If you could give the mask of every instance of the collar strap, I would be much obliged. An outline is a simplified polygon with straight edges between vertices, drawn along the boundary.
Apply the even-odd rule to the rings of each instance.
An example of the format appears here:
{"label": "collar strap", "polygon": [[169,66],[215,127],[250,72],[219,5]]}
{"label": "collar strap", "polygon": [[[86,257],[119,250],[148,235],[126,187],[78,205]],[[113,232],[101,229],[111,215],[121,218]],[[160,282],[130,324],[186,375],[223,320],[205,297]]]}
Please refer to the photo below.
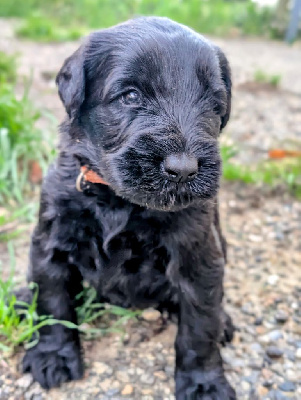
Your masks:
{"label": "collar strap", "polygon": [[81,171],[76,180],[76,189],[81,192],[83,191],[82,185],[86,183],[86,182],[107,185],[109,184],[101,177],[95,172],[91,170],[86,166],[81,166]]}

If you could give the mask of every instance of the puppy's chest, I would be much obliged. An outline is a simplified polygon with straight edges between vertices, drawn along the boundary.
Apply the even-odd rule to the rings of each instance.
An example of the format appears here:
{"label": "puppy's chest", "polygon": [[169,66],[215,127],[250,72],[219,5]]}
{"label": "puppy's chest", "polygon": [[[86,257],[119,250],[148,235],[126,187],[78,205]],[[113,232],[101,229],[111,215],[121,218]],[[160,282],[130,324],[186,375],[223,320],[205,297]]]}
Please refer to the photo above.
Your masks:
{"label": "puppy's chest", "polygon": [[78,236],[79,237],[75,252],[72,254],[73,261],[80,269],[85,279],[91,279],[95,282],[100,281],[111,279],[120,275],[128,275],[137,276],[141,274],[152,274],[157,273],[164,274],[170,259],[167,248],[164,242],[164,235],[160,228],[160,224],[153,220],[142,218],[141,216],[124,209],[99,209],[94,217],[89,218],[79,227]]}

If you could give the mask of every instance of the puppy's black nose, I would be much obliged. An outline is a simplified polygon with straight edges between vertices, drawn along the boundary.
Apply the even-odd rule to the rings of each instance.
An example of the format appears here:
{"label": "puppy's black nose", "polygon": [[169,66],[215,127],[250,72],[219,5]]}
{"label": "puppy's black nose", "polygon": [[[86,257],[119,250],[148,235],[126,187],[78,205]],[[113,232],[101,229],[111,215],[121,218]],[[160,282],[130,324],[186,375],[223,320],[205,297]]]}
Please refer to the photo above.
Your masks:
{"label": "puppy's black nose", "polygon": [[186,155],[186,154],[181,153],[179,154],[174,154],[170,155],[164,160],[163,164],[164,172],[167,177],[170,181],[177,182],[188,182],[193,180],[197,174],[198,170],[198,162],[195,157]]}

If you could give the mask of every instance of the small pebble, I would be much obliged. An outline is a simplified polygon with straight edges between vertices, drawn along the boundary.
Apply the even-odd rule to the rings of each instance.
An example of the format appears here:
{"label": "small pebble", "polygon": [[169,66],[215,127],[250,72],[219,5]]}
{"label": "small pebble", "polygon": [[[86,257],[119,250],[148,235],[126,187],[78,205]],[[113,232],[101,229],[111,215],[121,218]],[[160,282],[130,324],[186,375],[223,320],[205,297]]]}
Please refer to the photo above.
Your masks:
{"label": "small pebble", "polygon": [[268,348],[267,346],[266,353],[267,355],[272,358],[277,358],[282,357],[283,353],[283,350],[278,347],[274,346],[269,346]]}
{"label": "small pebble", "polygon": [[157,310],[150,308],[145,310],[144,310],[141,315],[141,317],[145,320],[149,322],[153,322],[159,320],[161,316],[161,313]]}
{"label": "small pebble", "polygon": [[297,349],[296,352],[296,357],[297,359],[301,359],[301,347]]}
{"label": "small pebble", "polygon": [[123,395],[130,395],[133,393],[133,389],[134,390],[132,385],[128,384],[123,388],[123,389],[121,393]]}
{"label": "small pebble", "polygon": [[262,383],[263,386],[267,388],[269,388],[273,386],[274,382],[274,381],[270,379],[271,380],[267,380]]}
{"label": "small pebble", "polygon": [[256,317],[255,322],[254,320],[254,325],[257,326],[262,325],[263,321],[263,318],[261,317]]}
{"label": "small pebble", "polygon": [[141,374],[140,381],[143,383],[148,385],[152,385],[154,383],[155,379],[153,375],[149,374],[143,374],[142,376]]}
{"label": "small pebble", "polygon": [[263,386],[259,386],[258,391],[258,395],[259,393],[260,398],[262,398],[268,393],[268,389],[267,388]]}
{"label": "small pebble", "polygon": [[115,375],[118,381],[124,382],[125,383],[129,382],[129,377],[127,373],[128,372],[122,371],[117,371]]}
{"label": "small pebble", "polygon": [[93,370],[97,371],[95,372],[101,375],[105,373],[111,374],[112,372],[112,368],[106,364],[102,362],[94,362],[93,365]]}
{"label": "small pebble", "polygon": [[106,395],[111,396],[115,395],[119,393],[119,389],[117,388],[113,388],[109,390],[106,392]]}
{"label": "small pebble", "polygon": [[23,389],[27,389],[32,383],[33,382],[33,378],[31,374],[25,374],[15,382],[15,385]]}
{"label": "small pebble", "polygon": [[154,372],[154,376],[155,376],[161,380],[161,381],[165,381],[167,380],[167,376],[165,372],[163,371],[156,371]]}
{"label": "small pebble", "polygon": [[262,351],[262,346],[258,343],[252,343],[250,347],[252,350],[253,351],[259,353],[263,352]]}
{"label": "small pebble", "polygon": [[271,390],[268,394],[268,399],[277,400],[289,400],[292,399],[288,397],[281,392],[282,391],[276,390]]}
{"label": "small pebble", "polygon": [[279,280],[279,276],[277,275],[270,275],[267,280],[268,284],[272,286],[276,285],[276,284]]}
{"label": "small pebble", "polygon": [[281,391],[288,392],[294,392],[295,390],[295,384],[293,382],[289,381],[286,381],[284,382],[279,385],[278,386]]}
{"label": "small pebble", "polygon": [[288,319],[288,315],[285,311],[281,310],[278,310],[275,315],[275,319],[277,322],[278,323],[282,324],[286,322]]}
{"label": "small pebble", "polygon": [[279,330],[274,330],[268,333],[268,335],[270,340],[272,341],[276,341],[283,338],[283,333]]}
{"label": "small pebble", "polygon": [[244,391],[248,391],[250,389],[250,385],[249,382],[246,381],[242,381],[241,383],[241,387]]}
{"label": "small pebble", "polygon": [[100,385],[100,386],[103,391],[107,391],[111,386],[112,383],[110,379],[106,379],[102,381],[101,381],[99,385]]}

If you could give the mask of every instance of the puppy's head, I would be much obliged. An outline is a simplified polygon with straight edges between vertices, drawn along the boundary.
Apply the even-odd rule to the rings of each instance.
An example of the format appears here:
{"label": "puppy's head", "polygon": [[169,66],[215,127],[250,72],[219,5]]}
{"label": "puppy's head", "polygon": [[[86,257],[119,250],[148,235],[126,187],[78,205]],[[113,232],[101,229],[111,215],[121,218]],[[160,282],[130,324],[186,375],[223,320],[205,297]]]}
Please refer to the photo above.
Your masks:
{"label": "puppy's head", "polygon": [[109,184],[116,194],[140,205],[159,210],[176,210],[214,196],[218,190],[221,167],[218,142],[219,133],[229,120],[231,95],[231,83],[228,63],[222,52],[200,35],[181,25],[164,18],[138,18],[109,29],[93,33],[81,47],[66,61],[57,77],[59,93],[70,119],[69,145],[79,159],[101,175]]}

